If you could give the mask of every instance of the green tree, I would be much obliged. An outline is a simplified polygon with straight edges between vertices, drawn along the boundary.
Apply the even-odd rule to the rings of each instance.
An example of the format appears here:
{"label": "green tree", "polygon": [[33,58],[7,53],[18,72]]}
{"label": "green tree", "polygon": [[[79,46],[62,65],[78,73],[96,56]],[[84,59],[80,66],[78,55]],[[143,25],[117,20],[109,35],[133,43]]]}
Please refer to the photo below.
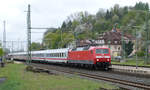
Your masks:
{"label": "green tree", "polygon": [[74,35],[72,33],[66,32],[61,32],[59,28],[57,31],[53,33],[54,32],[50,32],[45,35],[44,34],[43,43],[44,47],[48,48],[52,48],[53,49],[66,47],[68,43],[74,40]]}
{"label": "green tree", "polygon": [[127,56],[131,54],[133,50],[133,46],[134,44],[130,41],[127,43],[125,43],[125,52]]}
{"label": "green tree", "polygon": [[63,48],[66,48],[68,44],[69,43],[73,41],[74,39],[74,35],[71,33],[64,33],[62,34],[62,38],[61,45],[59,45]]}
{"label": "green tree", "polygon": [[119,17],[116,15],[115,14],[112,18],[112,22],[115,23],[117,23],[119,21]]}
{"label": "green tree", "polygon": [[134,7],[134,9],[139,10],[144,10],[148,11],[149,10],[149,6],[148,3],[144,3],[141,2],[137,3],[136,4]]}
{"label": "green tree", "polygon": [[3,56],[4,53],[2,48],[0,48],[0,56]]}
{"label": "green tree", "polygon": [[136,52],[138,57],[143,57],[144,55],[144,51],[140,51]]}
{"label": "green tree", "polygon": [[32,52],[33,51],[36,50],[40,50],[41,48],[41,44],[36,42],[32,42],[31,47]]}

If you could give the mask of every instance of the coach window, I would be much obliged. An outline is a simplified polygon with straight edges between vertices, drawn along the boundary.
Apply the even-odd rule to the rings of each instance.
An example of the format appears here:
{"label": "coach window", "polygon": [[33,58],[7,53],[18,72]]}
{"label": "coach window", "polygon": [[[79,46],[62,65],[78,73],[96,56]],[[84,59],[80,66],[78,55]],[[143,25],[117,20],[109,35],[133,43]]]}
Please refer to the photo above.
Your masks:
{"label": "coach window", "polygon": [[61,57],[61,53],[59,53],[59,57]]}
{"label": "coach window", "polygon": [[62,53],[60,53],[61,55],[61,57],[63,57]]}
{"label": "coach window", "polygon": [[63,57],[65,57],[65,53],[63,53]]}
{"label": "coach window", "polygon": [[65,52],[64,55],[63,57],[65,57]]}
{"label": "coach window", "polygon": [[37,57],[41,56],[39,55],[41,54],[37,54]]}
{"label": "coach window", "polygon": [[59,56],[62,57],[61,53],[59,53]]}

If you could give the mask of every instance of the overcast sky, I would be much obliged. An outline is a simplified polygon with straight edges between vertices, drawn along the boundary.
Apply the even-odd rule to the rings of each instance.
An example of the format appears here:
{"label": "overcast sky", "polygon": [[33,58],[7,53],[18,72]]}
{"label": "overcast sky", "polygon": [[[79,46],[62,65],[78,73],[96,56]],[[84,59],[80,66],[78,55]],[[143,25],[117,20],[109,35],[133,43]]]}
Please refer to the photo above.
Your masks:
{"label": "overcast sky", "polygon": [[[26,39],[26,17],[27,5],[30,4],[31,4],[31,19],[32,27],[60,27],[62,23],[70,14],[82,11],[87,11],[91,14],[95,14],[100,8],[107,9],[111,8],[112,7],[116,4],[118,4],[121,6],[133,6],[137,3],[136,2],[142,1],[143,2],[148,2],[150,5],[150,1],[148,0],[0,0],[1,1],[0,6],[0,40],[2,40],[3,22],[5,19],[6,21],[6,27],[7,37],[7,41],[14,41],[18,40],[21,41],[25,41]],[[32,35],[32,41],[40,41],[42,38],[42,33],[34,33]],[[43,30],[40,30],[40,32],[43,32]],[[33,32],[37,31],[35,30],[33,30]]]}

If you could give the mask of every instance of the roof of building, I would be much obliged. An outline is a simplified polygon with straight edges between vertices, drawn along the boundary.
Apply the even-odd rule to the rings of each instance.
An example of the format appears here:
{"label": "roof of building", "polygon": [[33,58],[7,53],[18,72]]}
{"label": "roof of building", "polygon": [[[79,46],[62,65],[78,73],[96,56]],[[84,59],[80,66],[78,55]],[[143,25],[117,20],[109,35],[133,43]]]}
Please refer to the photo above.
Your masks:
{"label": "roof of building", "polygon": [[[99,34],[99,38],[98,36],[96,40],[102,40],[105,42],[103,43],[102,41],[102,45],[103,44],[109,45],[107,44],[114,45],[121,45],[122,35],[122,33],[120,29],[111,29],[113,30],[104,33],[100,35]],[[77,42],[77,46],[83,46],[90,45],[94,44],[95,45],[99,43],[95,42],[92,40],[84,39],[86,40],[80,40]],[[135,40],[135,37],[134,37],[130,34],[125,33],[123,36],[123,37],[125,41],[129,40],[133,41],[131,40]]]}
{"label": "roof of building", "polygon": [[[115,29],[117,30],[112,29],[112,31],[106,32],[101,35],[96,39],[99,40],[104,40],[105,42],[105,44],[110,44],[112,45],[115,44],[113,45],[117,44],[115,45],[121,44],[122,37],[122,33],[120,29]],[[125,33],[123,36],[124,40],[135,40],[135,37],[134,37],[130,34]]]}

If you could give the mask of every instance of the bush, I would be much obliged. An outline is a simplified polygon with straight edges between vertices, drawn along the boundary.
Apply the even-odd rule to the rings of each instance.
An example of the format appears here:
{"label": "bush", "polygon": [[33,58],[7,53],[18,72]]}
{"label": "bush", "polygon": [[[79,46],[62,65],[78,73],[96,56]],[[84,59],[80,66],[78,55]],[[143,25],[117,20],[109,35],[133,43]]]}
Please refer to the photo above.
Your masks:
{"label": "bush", "polygon": [[3,54],[3,50],[4,49],[0,48],[0,56],[4,55]]}
{"label": "bush", "polygon": [[138,57],[143,57],[144,55],[144,51],[138,51],[137,54]]}

